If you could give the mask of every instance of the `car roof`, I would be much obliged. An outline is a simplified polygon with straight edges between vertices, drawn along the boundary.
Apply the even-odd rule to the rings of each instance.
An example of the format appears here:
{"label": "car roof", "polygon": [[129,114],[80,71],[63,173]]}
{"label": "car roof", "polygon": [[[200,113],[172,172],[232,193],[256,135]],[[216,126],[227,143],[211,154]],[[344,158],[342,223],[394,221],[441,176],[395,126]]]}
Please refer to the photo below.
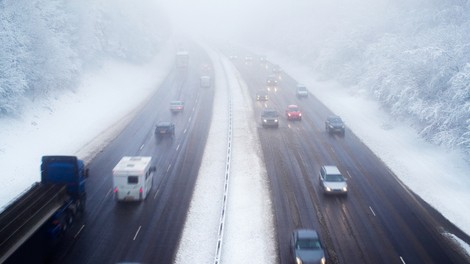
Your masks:
{"label": "car roof", "polygon": [[312,229],[296,229],[298,230],[293,231],[297,233],[297,237],[300,239],[313,238],[318,238],[318,235],[316,231]]}
{"label": "car roof", "polygon": [[168,121],[160,121],[156,124],[159,126],[168,126],[172,125],[172,122]]}
{"label": "car roof", "polygon": [[333,174],[341,174],[341,173],[337,167],[333,165],[326,165],[322,167],[325,169],[326,174],[332,175]]}
{"label": "car roof", "polygon": [[273,108],[265,108],[264,107],[263,112],[277,112],[277,110]]}
{"label": "car roof", "polygon": [[341,117],[337,115],[332,115],[327,117],[329,118],[327,119],[340,119],[341,121]]}
{"label": "car roof", "polygon": [[288,108],[298,108],[298,106],[294,104],[290,104],[292,105],[288,105]]}

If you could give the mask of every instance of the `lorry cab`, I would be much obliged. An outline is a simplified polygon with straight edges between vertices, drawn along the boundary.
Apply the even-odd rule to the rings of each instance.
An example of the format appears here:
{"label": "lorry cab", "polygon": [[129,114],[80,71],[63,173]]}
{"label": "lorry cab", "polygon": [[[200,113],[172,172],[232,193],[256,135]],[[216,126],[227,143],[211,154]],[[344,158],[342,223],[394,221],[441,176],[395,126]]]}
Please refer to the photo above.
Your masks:
{"label": "lorry cab", "polygon": [[148,156],[124,156],[113,169],[113,177],[114,193],[116,201],[136,201],[145,200],[152,187],[154,173],[156,169],[155,167],[151,165],[152,158]]}

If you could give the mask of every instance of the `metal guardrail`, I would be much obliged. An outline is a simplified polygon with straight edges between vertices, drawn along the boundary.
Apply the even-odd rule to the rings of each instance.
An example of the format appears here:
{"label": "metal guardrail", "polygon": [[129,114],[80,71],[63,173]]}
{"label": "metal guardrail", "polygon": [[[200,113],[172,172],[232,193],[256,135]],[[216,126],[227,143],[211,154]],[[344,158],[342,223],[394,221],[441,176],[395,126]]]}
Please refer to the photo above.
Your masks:
{"label": "metal guardrail", "polygon": [[[224,229],[226,213],[226,210],[228,198],[229,182],[230,178],[230,170],[232,149],[232,129],[233,125],[232,110],[232,104],[230,92],[230,89],[226,89],[228,90],[228,103],[229,107],[228,112],[228,127],[227,146],[225,172],[224,180],[225,178],[224,186],[223,199],[223,203],[219,223],[218,234],[218,238],[216,248],[216,252],[214,262],[214,264],[219,264],[220,262],[223,241]],[[228,81],[227,73],[224,69],[225,76]],[[223,61],[220,62],[223,64]]]}

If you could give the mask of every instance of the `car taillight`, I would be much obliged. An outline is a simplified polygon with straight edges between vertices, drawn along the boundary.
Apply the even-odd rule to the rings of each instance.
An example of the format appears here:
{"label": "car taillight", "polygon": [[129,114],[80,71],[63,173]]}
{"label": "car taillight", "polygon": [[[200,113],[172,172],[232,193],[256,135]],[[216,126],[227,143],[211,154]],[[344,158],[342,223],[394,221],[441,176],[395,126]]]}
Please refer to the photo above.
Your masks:
{"label": "car taillight", "polygon": [[118,187],[115,187],[114,191],[112,192],[117,193],[118,191]]}
{"label": "car taillight", "polygon": [[143,192],[142,186],[139,191],[140,193],[144,193]]}

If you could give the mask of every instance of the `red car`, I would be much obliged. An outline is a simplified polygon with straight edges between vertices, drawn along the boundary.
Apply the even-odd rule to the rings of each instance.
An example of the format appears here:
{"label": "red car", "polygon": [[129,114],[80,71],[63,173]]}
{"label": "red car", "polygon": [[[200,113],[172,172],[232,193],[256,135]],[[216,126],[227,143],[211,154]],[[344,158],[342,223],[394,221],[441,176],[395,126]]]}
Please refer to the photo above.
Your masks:
{"label": "red car", "polygon": [[302,114],[298,106],[296,105],[289,105],[286,110],[285,112],[288,120],[301,120],[302,118]]}

